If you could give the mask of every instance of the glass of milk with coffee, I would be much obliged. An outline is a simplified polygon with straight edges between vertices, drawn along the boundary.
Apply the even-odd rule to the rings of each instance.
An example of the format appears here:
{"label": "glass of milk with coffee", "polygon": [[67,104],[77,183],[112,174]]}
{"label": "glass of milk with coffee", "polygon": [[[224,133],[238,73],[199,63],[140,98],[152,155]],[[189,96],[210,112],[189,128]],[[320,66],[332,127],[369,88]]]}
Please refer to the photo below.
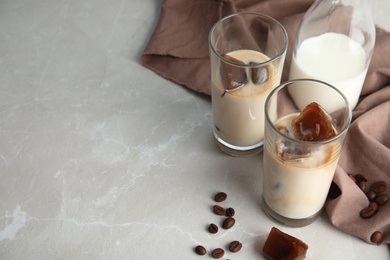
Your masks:
{"label": "glass of milk with coffee", "polygon": [[[359,99],[372,55],[375,43],[375,24],[371,13],[369,0],[317,0],[306,13],[299,27],[296,35],[295,44],[290,66],[289,80],[301,78],[309,78],[321,80],[331,84],[337,88],[348,98],[351,109],[355,108]],[[302,90],[309,90],[304,87],[295,91],[290,91],[290,94],[299,102],[306,103],[307,99],[307,93]],[[332,103],[332,96],[329,96],[329,92],[319,93],[312,93],[325,100]]]}
{"label": "glass of milk with coffee", "polygon": [[209,39],[211,70],[211,92],[214,140],[217,146],[226,153],[233,156],[246,156],[253,155],[262,151],[264,135],[264,105],[267,95],[280,83],[288,42],[287,33],[281,24],[273,18],[263,14],[255,13],[237,13],[223,18],[214,25],[209,34]]}
{"label": "glass of milk with coffee", "polygon": [[[311,79],[298,79],[283,83],[272,91],[265,102],[265,136],[263,158],[263,208],[266,214],[272,219],[287,226],[298,227],[307,225],[315,221],[324,205],[334,174],[339,158],[344,139],[350,124],[352,115],[347,98],[336,88],[324,82]],[[332,95],[334,103],[339,104],[336,110],[331,102],[325,102],[316,96],[307,96],[307,102],[303,103],[299,100],[302,110],[288,92],[299,90],[303,87],[316,90],[314,93],[326,92]]]}

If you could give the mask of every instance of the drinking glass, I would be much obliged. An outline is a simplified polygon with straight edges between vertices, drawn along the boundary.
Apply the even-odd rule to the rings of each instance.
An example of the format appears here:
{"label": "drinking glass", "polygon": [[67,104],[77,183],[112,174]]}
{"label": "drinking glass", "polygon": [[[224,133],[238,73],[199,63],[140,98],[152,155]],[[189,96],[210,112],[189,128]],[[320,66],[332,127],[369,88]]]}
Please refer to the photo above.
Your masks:
{"label": "drinking glass", "polygon": [[211,91],[214,141],[220,149],[228,154],[235,156],[253,155],[261,151],[264,137],[264,105],[267,95],[280,83],[288,42],[287,33],[280,23],[271,17],[258,13],[237,13],[223,18],[214,25],[209,34],[209,39],[211,70]]}
{"label": "drinking glass", "polygon": [[[310,79],[299,79],[285,82],[273,90],[269,95],[265,104],[265,135],[263,159],[263,209],[270,218],[285,225],[294,227],[305,226],[315,221],[324,205],[334,174],[339,158],[344,139],[351,121],[351,111],[347,98],[336,88],[324,82]],[[299,88],[302,100],[306,102],[305,107],[301,109],[296,103],[297,95],[294,100],[288,92],[292,91],[296,93],[295,88]],[[328,99],[316,99],[317,95],[312,97],[302,90],[302,86],[312,89],[317,93],[323,93],[328,95]],[[333,105],[337,103],[337,108]]]}

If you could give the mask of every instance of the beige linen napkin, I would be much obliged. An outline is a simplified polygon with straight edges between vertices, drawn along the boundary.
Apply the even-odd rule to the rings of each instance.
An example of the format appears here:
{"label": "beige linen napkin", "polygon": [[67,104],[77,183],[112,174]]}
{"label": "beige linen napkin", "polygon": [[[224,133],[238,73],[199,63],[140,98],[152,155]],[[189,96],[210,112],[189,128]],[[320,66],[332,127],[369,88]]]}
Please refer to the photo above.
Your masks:
{"label": "beige linen napkin", "polygon": [[[241,11],[254,12],[260,12],[271,16],[283,24],[289,35],[294,37],[295,31],[303,14],[312,4],[313,0],[280,0],[276,1],[252,0],[191,0],[187,1],[179,0],[165,0],[162,5],[161,14],[160,19],[150,40],[141,58],[142,64],[164,77],[178,84],[203,94],[210,95],[210,73],[208,35],[211,28],[219,19],[227,15]],[[287,56],[291,56],[291,43]]]}
{"label": "beige linen napkin", "polygon": [[367,177],[367,190],[375,181],[385,181],[388,185],[386,193],[390,198],[390,33],[377,27],[376,45],[373,56],[358,105],[353,112],[353,119],[345,140],[338,166],[333,180],[337,187],[332,189],[326,207],[330,220],[333,225],[344,231],[361,238],[371,244],[370,236],[376,231],[380,231],[383,235],[383,242],[389,244],[390,240],[390,202],[384,205],[372,218],[366,219],[360,218],[359,211],[368,206],[369,202],[364,192],[349,178],[348,174],[361,174]]}
{"label": "beige linen napkin", "polygon": [[[365,195],[353,181],[349,178],[348,174],[363,174],[367,177],[369,185],[376,181],[384,180],[390,185],[390,33],[377,27],[377,36],[376,45],[366,80],[361,95],[360,101],[353,112],[353,120],[344,145],[326,208],[331,222],[337,228],[371,243],[370,238],[373,232],[380,231],[383,235],[383,243],[390,243],[390,202],[380,208],[379,212],[369,219],[362,219],[359,215],[360,210],[368,205],[368,201]],[[313,0],[202,0],[185,1],[181,0],[165,0],[162,5],[160,19],[141,57],[141,63],[165,78],[199,93],[210,95],[210,72],[208,42],[208,34],[213,24],[226,15],[237,12],[243,11],[264,13],[275,18],[286,28],[289,38],[289,45],[283,74],[282,81],[287,79],[296,30],[305,12],[312,4]],[[386,192],[390,197],[390,186]]]}

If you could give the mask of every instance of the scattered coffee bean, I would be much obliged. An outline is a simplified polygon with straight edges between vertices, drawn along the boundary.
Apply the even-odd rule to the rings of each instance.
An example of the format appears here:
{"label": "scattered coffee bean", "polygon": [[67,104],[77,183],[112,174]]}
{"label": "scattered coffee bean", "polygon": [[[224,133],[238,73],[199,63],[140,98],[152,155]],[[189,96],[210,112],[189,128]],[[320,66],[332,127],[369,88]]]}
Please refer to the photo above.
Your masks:
{"label": "scattered coffee bean", "polygon": [[224,192],[220,192],[216,194],[214,198],[215,201],[217,202],[221,202],[225,200],[226,200],[227,196],[228,195]]}
{"label": "scattered coffee bean", "polygon": [[361,181],[366,182],[368,181],[366,177],[364,175],[360,174],[357,174],[354,176],[357,181]]}
{"label": "scattered coffee bean", "polygon": [[195,247],[195,252],[199,255],[204,255],[208,252],[207,251],[203,246],[199,245]]}
{"label": "scattered coffee bean", "polygon": [[217,233],[218,231],[218,226],[212,223],[208,226],[208,231],[213,234]]}
{"label": "scattered coffee bean", "polygon": [[365,208],[360,211],[360,216],[363,218],[370,218],[379,210],[381,206],[387,203],[388,199],[388,194],[383,194],[387,189],[387,183],[384,181],[377,181],[373,183],[369,189],[367,189],[367,185],[368,179],[364,175],[360,174],[353,175],[348,173],[349,178],[355,182],[363,192],[365,192],[366,196],[370,202],[369,206]]}
{"label": "scattered coffee bean", "polygon": [[235,222],[235,219],[233,217],[229,217],[227,218],[223,221],[222,226],[225,229],[229,229],[234,226]]}
{"label": "scattered coffee bean", "polygon": [[213,250],[211,254],[213,258],[218,259],[224,256],[224,250],[221,248],[217,248]]}
{"label": "scattered coffee bean", "polygon": [[366,183],[367,182],[358,180],[357,183],[357,184],[362,191],[365,192],[366,192],[367,188]]}
{"label": "scattered coffee bean", "polygon": [[225,208],[222,207],[218,205],[214,205],[213,208],[213,212],[218,215],[223,216],[224,216],[226,212]]}
{"label": "scattered coffee bean", "polygon": [[373,209],[375,213],[378,211],[379,207],[377,203],[375,202],[370,202],[368,207],[369,207]]}
{"label": "scattered coffee bean", "polygon": [[235,253],[241,250],[242,246],[242,245],[243,244],[238,241],[232,241],[229,245],[229,250],[234,253]]}
{"label": "scattered coffee bean", "polygon": [[352,174],[348,174],[349,178],[355,183],[356,183],[356,179]]}
{"label": "scattered coffee bean", "polygon": [[[222,207],[218,205],[213,205],[213,212],[218,215],[227,217],[223,221],[221,226],[225,229],[229,229],[235,225],[235,219],[232,217],[235,215],[235,211],[232,207],[226,208]],[[229,245],[229,250],[234,253],[241,251],[242,245],[239,241],[232,241]],[[210,254],[213,258],[218,259],[223,257],[225,253],[224,249],[220,248],[215,248]],[[227,199],[227,194],[223,192],[218,192],[214,197],[215,202],[221,202]],[[201,255],[206,255],[207,251],[204,246],[199,245],[194,248],[196,254]],[[219,227],[214,223],[210,223],[207,229],[210,233],[214,234],[219,231]]]}
{"label": "scattered coffee bean", "polygon": [[376,193],[373,191],[371,190],[366,193],[367,198],[371,201],[375,201],[374,200],[376,196]]}
{"label": "scattered coffee bean", "polygon": [[360,212],[360,216],[363,218],[369,218],[373,216],[376,212],[374,208],[370,207],[367,207],[363,209]]}
{"label": "scattered coffee bean", "polygon": [[385,194],[381,194],[377,196],[374,201],[379,205],[381,206],[382,205],[386,204],[388,201],[388,196]]}
{"label": "scattered coffee bean", "polygon": [[226,214],[224,214],[228,217],[233,217],[235,214],[235,210],[233,208],[229,207],[230,208],[226,209]]}
{"label": "scattered coffee bean", "polygon": [[383,237],[381,232],[379,231],[375,231],[371,236],[371,242],[375,243],[376,244],[380,244],[382,243],[382,239]]}
{"label": "scattered coffee bean", "polygon": [[385,192],[387,188],[387,186],[386,182],[382,181],[376,181],[378,182],[373,183],[371,187],[371,190],[378,194],[381,193]]}

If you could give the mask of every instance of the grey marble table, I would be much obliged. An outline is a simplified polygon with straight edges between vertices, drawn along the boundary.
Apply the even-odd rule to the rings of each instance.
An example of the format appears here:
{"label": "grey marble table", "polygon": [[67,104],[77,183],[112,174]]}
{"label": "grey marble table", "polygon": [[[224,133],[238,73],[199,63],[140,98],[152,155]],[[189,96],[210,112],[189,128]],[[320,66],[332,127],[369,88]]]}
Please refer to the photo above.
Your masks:
{"label": "grey marble table", "polygon": [[[262,174],[262,156],[234,158],[221,153],[212,142],[210,100],[162,78],[139,64],[139,57],[153,31],[160,14],[161,0],[136,0],[44,1],[0,0],[0,259],[208,259],[210,256],[196,256],[192,249],[199,244],[205,245],[208,250],[218,247],[225,247],[233,239],[243,242],[243,249],[237,254],[227,253],[223,259],[261,259],[261,246],[271,227],[275,226],[309,243],[308,259],[390,259],[388,246],[373,246],[334,228],[324,213],[313,225],[302,228],[285,228],[269,220],[264,214],[260,206]],[[221,205],[235,207],[237,224],[231,229],[211,236],[206,230],[207,224],[221,220],[209,210],[213,204],[212,196],[218,191],[227,191],[229,198]],[[386,29],[390,30],[389,0],[373,0],[375,19]]]}

